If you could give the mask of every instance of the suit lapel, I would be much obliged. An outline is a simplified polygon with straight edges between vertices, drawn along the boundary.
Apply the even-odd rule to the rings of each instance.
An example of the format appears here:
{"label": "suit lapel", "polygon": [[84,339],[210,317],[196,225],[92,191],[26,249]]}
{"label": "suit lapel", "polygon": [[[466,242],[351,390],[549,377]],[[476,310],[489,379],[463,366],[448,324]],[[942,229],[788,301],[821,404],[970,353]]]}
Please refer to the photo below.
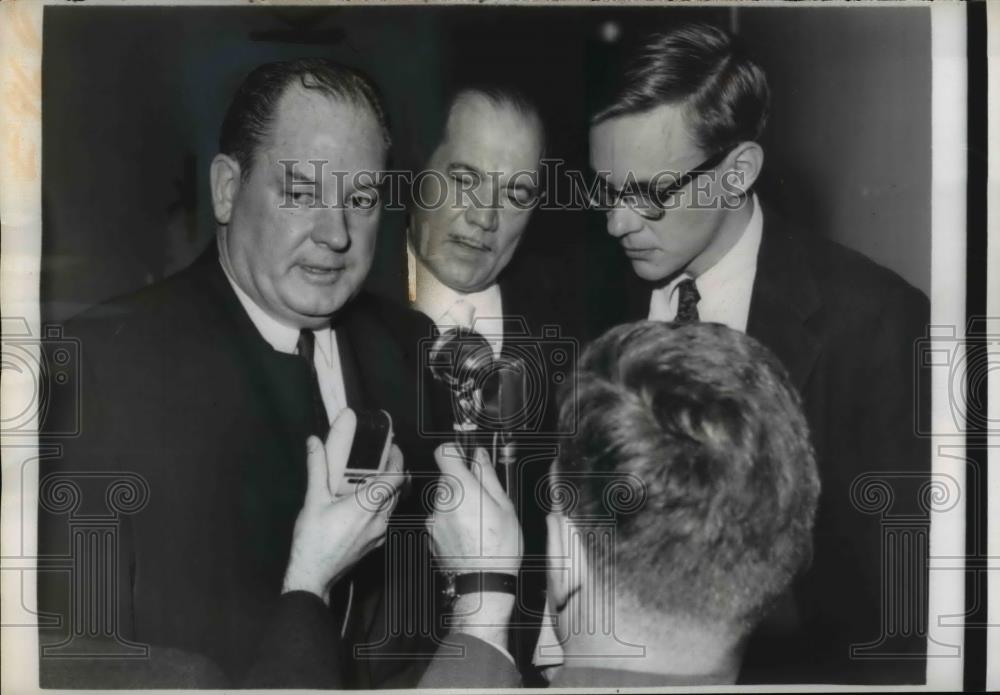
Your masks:
{"label": "suit lapel", "polygon": [[404,374],[405,355],[399,343],[364,299],[359,298],[354,301],[347,314],[335,324],[348,403],[351,407],[380,408],[389,411],[394,419],[403,417],[405,407],[413,408],[416,401],[406,400],[408,387],[414,377]]}
{"label": "suit lapel", "polygon": [[765,219],[765,228],[758,256],[758,262],[746,332],[772,350],[785,366],[799,390],[803,390],[822,347],[822,337],[812,320],[822,309],[822,299],[814,280],[809,274],[805,254],[798,241],[778,222]]}
{"label": "suit lapel", "polygon": [[363,337],[352,335],[348,329],[335,331],[347,406],[356,410],[370,407],[368,395],[364,385],[361,370],[354,345],[355,341],[360,339],[364,342]]}

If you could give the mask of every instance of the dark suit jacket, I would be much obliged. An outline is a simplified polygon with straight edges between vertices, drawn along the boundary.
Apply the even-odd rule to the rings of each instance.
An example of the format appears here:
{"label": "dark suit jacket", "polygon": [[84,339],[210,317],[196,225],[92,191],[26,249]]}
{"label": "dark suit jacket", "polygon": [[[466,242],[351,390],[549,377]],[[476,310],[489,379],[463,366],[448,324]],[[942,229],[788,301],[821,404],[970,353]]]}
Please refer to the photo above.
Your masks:
{"label": "dark suit jacket", "polygon": [[[930,442],[915,435],[918,415],[929,411],[928,379],[914,360],[916,341],[926,333],[929,316],[928,299],[898,276],[843,246],[804,234],[765,210],[765,224],[746,332],[772,350],[784,364],[801,393],[817,456],[822,488],[815,530],[814,560],[811,567],[760,628],[747,653],[742,679],[748,682],[923,682],[926,628],[926,591],[927,511],[919,505],[919,487],[929,478]],[[904,574],[893,579],[882,568],[898,560],[883,555],[885,521],[911,514],[908,532],[913,554]],[[647,318],[650,286],[630,278],[621,323]],[[876,514],[861,498],[872,479],[863,476],[885,479],[895,494],[891,509]],[[882,618],[892,600],[905,602],[907,626],[903,627],[898,614]],[[882,643],[863,658],[851,658],[850,646]]]}
{"label": "dark suit jacket", "polygon": [[[233,684],[245,681],[272,620],[278,619],[279,597],[293,526],[305,493],[305,442],[312,419],[308,367],[296,356],[277,353],[263,340],[238,301],[222,271],[213,245],[193,266],[169,279],[126,298],[98,306],[65,326],[66,337],[80,340],[80,436],[66,441],[63,457],[42,466],[40,513],[41,566],[62,569],[39,574],[39,607],[64,616],[69,602],[79,612],[91,597],[102,602],[80,619],[101,636],[117,635],[117,649],[126,650],[125,641],[175,648],[206,656],[219,665]],[[435,466],[417,431],[418,402],[416,342],[430,332],[430,323],[417,313],[362,292],[334,318],[349,406],[388,409],[408,469]],[[383,603],[383,561],[377,552],[356,568],[355,605],[349,629],[361,640]],[[386,676],[384,665],[348,669],[344,683],[366,686]],[[61,629],[41,629],[43,642],[58,642],[68,623]],[[112,546],[90,545],[87,539],[110,537]],[[60,497],[67,483],[78,492],[72,498]],[[69,591],[72,575],[83,593]],[[54,407],[78,407],[73,403],[55,403]],[[52,652],[64,654],[73,643]],[[105,612],[114,605],[117,617]]]}
{"label": "dark suit jacket", "polygon": [[[511,688],[529,684],[519,682],[519,675],[508,657],[491,645],[476,638],[463,634],[449,636],[448,641],[461,650],[446,656],[443,651],[435,658],[420,682],[420,688]],[[675,677],[649,672],[629,671],[579,666],[567,664],[553,678],[551,685],[556,688],[624,688],[705,685],[724,685],[717,680],[712,678]]]}

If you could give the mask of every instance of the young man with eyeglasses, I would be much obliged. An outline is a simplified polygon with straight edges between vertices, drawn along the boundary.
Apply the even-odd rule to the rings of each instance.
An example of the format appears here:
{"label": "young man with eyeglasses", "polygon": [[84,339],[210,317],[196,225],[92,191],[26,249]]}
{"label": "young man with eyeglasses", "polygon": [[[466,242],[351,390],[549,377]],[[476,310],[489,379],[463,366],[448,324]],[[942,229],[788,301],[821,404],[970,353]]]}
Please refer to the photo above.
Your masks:
{"label": "young man with eyeglasses", "polygon": [[[781,359],[803,397],[819,465],[822,487],[812,568],[774,608],[752,642],[745,664],[742,681],[923,682],[926,644],[926,565],[895,582],[882,569],[897,560],[883,544],[882,517],[866,513],[852,502],[853,485],[865,474],[883,474],[895,487],[893,514],[913,513],[921,529],[913,548],[915,558],[926,552],[927,509],[921,509],[915,490],[928,479],[930,447],[916,436],[920,383],[914,363],[914,342],[925,333],[929,315],[928,299],[892,272],[839,245],[796,230],[763,205],[753,189],[766,159],[759,141],[770,108],[767,75],[726,32],[710,26],[690,25],[650,38],[637,48],[612,97],[593,115],[590,136],[591,163],[599,178],[595,205],[607,213],[607,231],[619,241],[637,278],[630,282],[630,296],[616,322],[640,319],[719,322],[757,338]],[[892,595],[904,603],[901,615],[891,614]]]}

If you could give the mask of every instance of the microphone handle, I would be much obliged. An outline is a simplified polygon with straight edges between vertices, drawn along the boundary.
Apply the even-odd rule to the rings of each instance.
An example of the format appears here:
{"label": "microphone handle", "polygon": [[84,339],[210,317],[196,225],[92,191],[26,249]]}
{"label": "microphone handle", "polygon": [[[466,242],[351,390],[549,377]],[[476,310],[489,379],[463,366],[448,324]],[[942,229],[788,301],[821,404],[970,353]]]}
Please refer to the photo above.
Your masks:
{"label": "microphone handle", "polygon": [[494,449],[496,453],[495,467],[503,483],[505,491],[517,510],[520,511],[518,496],[518,486],[516,478],[517,472],[517,454],[516,445],[509,432],[497,432],[494,436]]}
{"label": "microphone handle", "polygon": [[463,460],[467,467],[471,469],[474,459],[478,436],[477,427],[474,423],[469,422],[461,423],[456,422],[454,425],[458,447]]}

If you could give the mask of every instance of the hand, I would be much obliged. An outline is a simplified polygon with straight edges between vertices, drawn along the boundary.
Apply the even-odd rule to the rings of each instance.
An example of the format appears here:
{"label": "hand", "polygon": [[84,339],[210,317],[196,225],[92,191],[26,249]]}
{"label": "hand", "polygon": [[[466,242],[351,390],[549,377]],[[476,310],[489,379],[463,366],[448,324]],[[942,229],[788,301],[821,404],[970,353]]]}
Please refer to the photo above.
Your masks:
{"label": "hand", "polygon": [[400,450],[393,444],[385,472],[368,478],[364,485],[380,485],[380,492],[386,492],[376,501],[362,502],[366,497],[362,493],[333,498],[344,474],[357,422],[354,412],[345,408],[333,423],[325,444],[313,435],[307,441],[307,488],[304,505],[297,518],[282,593],[299,590],[312,592],[328,603],[330,587],[366,554],[383,543],[388,521],[404,479],[402,472],[403,459]]}
{"label": "hand", "polygon": [[482,448],[477,448],[471,470],[467,468],[457,447],[451,443],[437,447],[434,457],[442,473],[440,484],[444,487],[427,522],[431,537],[433,551],[442,570],[456,572],[483,571],[505,572],[516,575],[520,567],[522,550],[522,534],[516,511],[497,478],[487,452]]}
{"label": "hand", "polygon": [[[482,448],[477,448],[471,470],[467,468],[457,447],[444,444],[435,451],[435,459],[442,473],[441,484],[445,486],[444,500],[436,501],[434,512],[428,520],[433,552],[444,570],[453,572],[490,571],[505,572],[516,575],[521,564],[522,534],[514,507],[497,478],[486,451]],[[514,595],[497,592],[478,592],[458,597],[453,607],[449,625],[452,631],[465,633],[507,650],[508,626],[514,606]]]}

